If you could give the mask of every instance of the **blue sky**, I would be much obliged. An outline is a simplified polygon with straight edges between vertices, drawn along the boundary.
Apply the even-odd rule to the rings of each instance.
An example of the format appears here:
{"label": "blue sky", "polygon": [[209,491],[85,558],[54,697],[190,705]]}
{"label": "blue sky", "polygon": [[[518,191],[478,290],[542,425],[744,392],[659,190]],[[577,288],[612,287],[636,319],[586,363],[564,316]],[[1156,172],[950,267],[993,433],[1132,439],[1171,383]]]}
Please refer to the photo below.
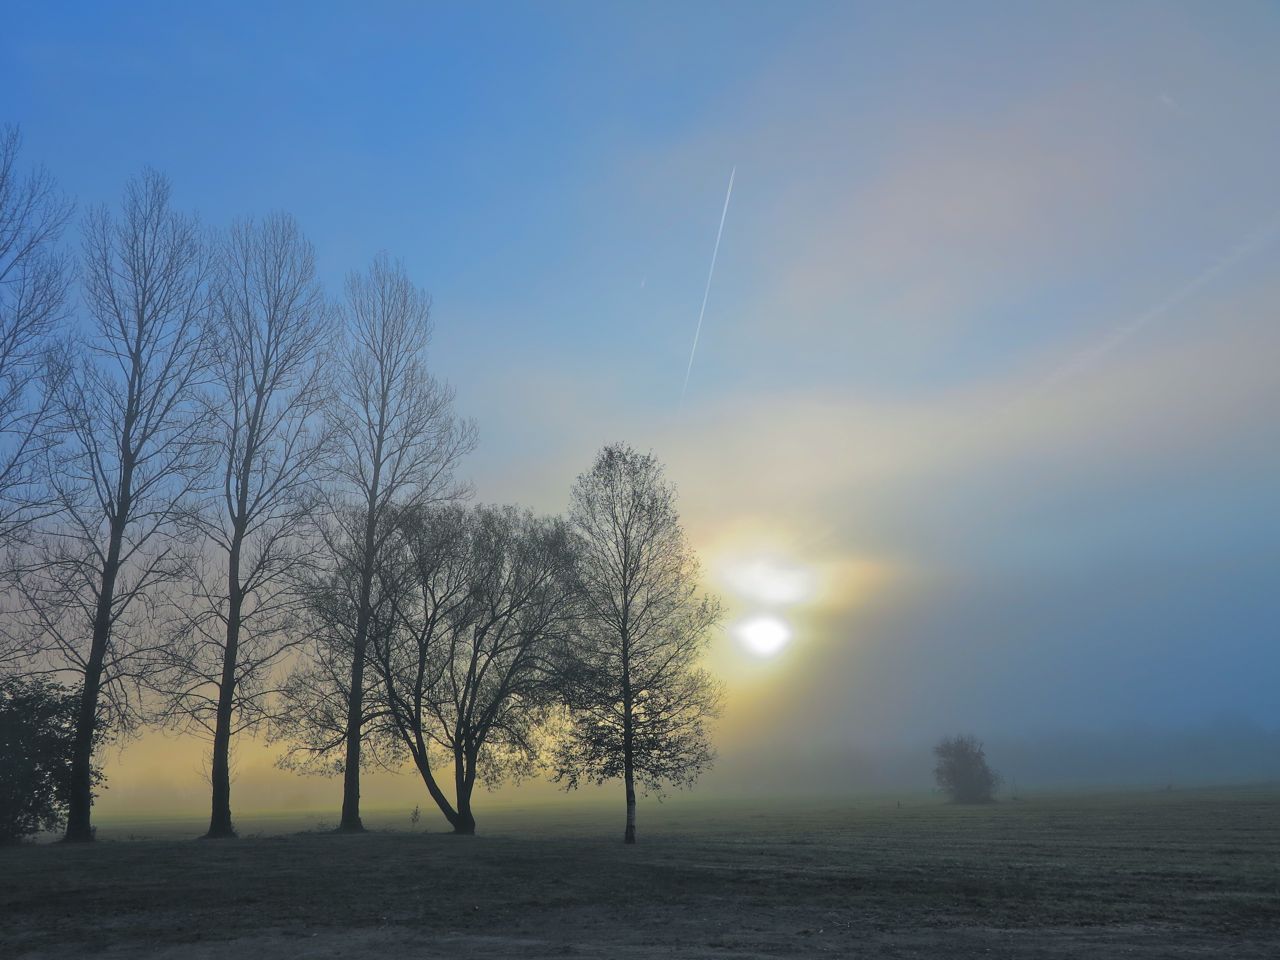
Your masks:
{"label": "blue sky", "polygon": [[[295,214],[313,241],[330,289],[383,248],[400,257],[435,299],[435,367],[457,387],[459,411],[476,419],[482,444],[467,468],[480,496],[561,510],[569,483],[601,443],[620,437],[659,453],[682,488],[686,523],[737,618],[760,604],[726,586],[745,557],[809,570],[822,589],[788,611],[796,640],[773,662],[753,663],[727,630],[712,658],[732,687],[726,753],[751,714],[786,734],[819,709],[833,743],[971,727],[990,737],[1012,721],[1021,731],[1194,726],[1228,713],[1280,727],[1280,425],[1280,176],[1280,8],[1268,3],[986,4],[93,4],[10,3],[0,41],[0,118],[23,125],[28,158],[42,160],[83,204],[110,201],[144,163],[172,177],[177,202],[215,224],[280,208]],[[738,173],[688,398],[679,395],[729,171]]]}

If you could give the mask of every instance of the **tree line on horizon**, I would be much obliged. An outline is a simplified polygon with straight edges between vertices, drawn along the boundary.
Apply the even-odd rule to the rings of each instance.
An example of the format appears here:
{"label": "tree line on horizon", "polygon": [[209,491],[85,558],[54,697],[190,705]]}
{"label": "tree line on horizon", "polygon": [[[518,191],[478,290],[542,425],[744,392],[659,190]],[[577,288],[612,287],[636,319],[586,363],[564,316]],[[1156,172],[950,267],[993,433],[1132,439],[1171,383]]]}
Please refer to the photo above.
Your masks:
{"label": "tree line on horizon", "polygon": [[432,330],[429,296],[385,253],[347,276],[342,297],[329,298],[317,277],[313,249],[289,215],[277,214],[214,231],[172,207],[168,179],[149,169],[128,183],[118,207],[95,206],[81,220],[78,255],[62,245],[75,210],[43,169],[21,172],[17,128],[0,130],[0,534],[4,548],[0,621],[0,832],[11,839],[65,824],[66,841],[91,841],[97,752],[103,742],[151,723],[199,733],[210,742],[211,837],[232,837],[231,746],[240,735],[263,733],[283,748],[282,766],[343,777],[341,831],[361,831],[360,774],[371,765],[412,766],[455,833],[474,833],[473,788],[543,768],[566,787],[622,779],[627,804],[625,842],[635,841],[636,790],[690,785],[714,758],[707,724],[719,711],[720,687],[698,664],[721,607],[698,589],[698,562],[680,526],[674,489],[656,458],[620,443],[605,447],[573,486],[566,516],[538,516],[521,507],[474,505],[455,470],[476,443],[474,426],[453,411],[454,391],[431,375],[425,357]]}

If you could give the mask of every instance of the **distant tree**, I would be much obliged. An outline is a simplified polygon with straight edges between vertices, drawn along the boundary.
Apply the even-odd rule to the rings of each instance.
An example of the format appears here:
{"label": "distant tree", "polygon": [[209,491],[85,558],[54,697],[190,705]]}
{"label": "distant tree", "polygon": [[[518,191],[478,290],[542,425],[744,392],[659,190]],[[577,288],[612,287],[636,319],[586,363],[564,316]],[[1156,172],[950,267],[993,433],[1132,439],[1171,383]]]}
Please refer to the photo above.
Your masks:
{"label": "distant tree", "polygon": [[[367,271],[349,275],[341,315],[347,333],[336,363],[335,399],[329,406],[329,422],[335,441],[333,483],[329,486],[325,540],[336,584],[351,587],[318,605],[331,630],[316,633],[317,660],[290,683],[289,711],[301,722],[292,729],[317,731],[316,720],[327,719],[329,700],[307,703],[297,697],[314,697],[332,688],[333,674],[342,660],[346,661],[342,815],[339,831],[363,830],[359,811],[361,754],[366,714],[364,696],[370,625],[378,602],[374,581],[398,512],[456,499],[464,492],[451,478],[455,464],[474,444],[474,429],[452,414],[453,391],[429,375],[424,359],[431,332],[429,296],[411,282],[401,265],[380,254]],[[337,624],[334,616],[349,615],[349,623]]]}
{"label": "distant tree", "polygon": [[[80,702],[78,693],[43,678],[10,678],[0,681],[0,845],[13,843],[42,830],[52,831],[62,827],[72,790],[72,762]],[[95,786],[103,780],[101,772],[93,767],[90,778]],[[99,726],[96,736],[101,740],[103,730]]]}
{"label": "distant tree", "polygon": [[119,217],[97,208],[85,222],[82,276],[90,326],[53,403],[63,438],[47,467],[57,510],[30,572],[19,580],[19,588],[30,625],[52,648],[57,665],[80,676],[81,696],[72,761],[66,840],[91,841],[92,755],[102,722],[121,727],[137,717],[137,687],[157,665],[158,634],[149,628],[158,594],[182,579],[189,571],[193,494],[205,478],[207,447],[198,395],[206,377],[210,259],[198,223],[170,209],[170,185],[163,176],[149,170],[128,185]]}
{"label": "distant tree", "polygon": [[622,777],[627,809],[624,842],[635,843],[636,779],[649,789],[692,784],[714,758],[706,723],[719,712],[720,688],[698,664],[711,630],[721,615],[717,599],[698,595],[698,564],[679,523],[675,492],[656,459],[622,444],[601,449],[592,468],[578,478],[572,493],[570,520],[578,541],[581,626],[575,642],[564,650],[559,670],[562,692],[572,720],[555,753],[556,778],[572,789],[584,780],[598,783]]}
{"label": "distant tree", "polygon": [[[53,401],[64,366],[52,342],[58,322],[65,317],[71,269],[58,244],[73,205],[60,194],[48,173],[38,168],[26,174],[19,167],[21,136],[17,127],[0,127],[0,547],[8,555],[0,557],[4,572],[21,577],[21,557],[17,549],[32,525],[50,512],[55,502],[41,466],[58,433]],[[12,669],[35,653],[30,642],[38,638],[16,630],[12,612],[0,608],[0,669]]]}
{"label": "distant tree", "polygon": [[[385,628],[371,631],[371,666],[376,680],[369,695],[385,706],[384,726],[411,758],[431,796],[457,834],[475,833],[472,794],[478,776],[491,784],[528,771],[536,757],[536,730],[555,698],[550,654],[563,644],[575,620],[572,541],[563,521],[539,519],[510,507],[451,507],[410,511],[402,517],[397,585],[385,590],[390,599]],[[442,751],[452,769],[452,802],[438,780],[431,754]]]}
{"label": "distant tree", "polygon": [[971,735],[958,735],[944,738],[933,749],[937,761],[934,773],[937,784],[955,803],[983,803],[992,801],[1001,779],[987,764],[983,743]]}
{"label": "distant tree", "polygon": [[190,595],[176,598],[178,637],[170,648],[160,686],[172,720],[207,734],[212,741],[212,807],[209,838],[234,836],[230,803],[230,750],[233,734],[255,728],[265,719],[273,669],[300,638],[300,583],[311,568],[315,545],[311,538],[319,482],[329,448],[321,414],[330,394],[325,368],[333,328],[315,273],[313,250],[291,217],[276,214],[262,222],[236,224],[220,247],[214,285],[212,328],[219,349],[210,353],[210,389],[207,399],[210,439],[221,486],[213,503],[198,518],[209,548],[196,567]]}

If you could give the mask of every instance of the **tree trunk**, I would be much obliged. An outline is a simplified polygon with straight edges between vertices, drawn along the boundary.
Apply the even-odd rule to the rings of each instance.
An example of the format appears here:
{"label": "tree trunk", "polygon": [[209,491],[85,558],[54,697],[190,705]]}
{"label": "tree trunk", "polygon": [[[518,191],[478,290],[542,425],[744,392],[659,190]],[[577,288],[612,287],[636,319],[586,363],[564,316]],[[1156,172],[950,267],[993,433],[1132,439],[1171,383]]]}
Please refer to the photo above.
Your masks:
{"label": "tree trunk", "polygon": [[475,835],[475,820],[471,810],[471,797],[475,779],[474,764],[468,762],[468,758],[462,750],[455,750],[455,794],[457,802],[457,813],[451,820],[455,834],[466,835]]}
{"label": "tree trunk", "polygon": [[[426,744],[420,733],[415,733],[416,743],[411,743],[410,748],[416,766],[431,797],[456,833],[468,832],[459,829],[460,818],[458,813],[440,788],[430,767]],[[474,833],[474,820],[472,820],[470,833]]]}
{"label": "tree trunk", "polygon": [[92,790],[92,752],[97,716],[97,705],[106,640],[99,641],[99,631],[95,623],[94,638],[90,659],[86,667],[83,689],[74,742],[71,773],[71,790],[68,800],[68,819],[64,840],[68,842],[89,842],[95,838],[91,822]]}
{"label": "tree trunk", "polygon": [[374,453],[374,471],[367,499],[363,547],[361,558],[362,566],[348,703],[343,805],[338,832],[360,832],[364,830],[359,811],[360,791],[360,761],[362,741],[363,703],[363,676],[371,611],[373,574],[377,541],[377,515],[380,485],[382,439],[380,434]]}
{"label": "tree trunk", "polygon": [[239,579],[240,538],[237,534],[232,544],[228,569],[229,601],[225,647],[217,710],[211,767],[212,795],[211,821],[206,837],[211,839],[236,837],[231,817],[229,753],[234,690],[243,597]]}
{"label": "tree trunk", "polygon": [[636,840],[636,798],[634,784],[634,767],[632,701],[629,691],[629,669],[627,675],[628,691],[625,696],[623,741],[624,781],[626,800],[626,824],[624,838],[624,844],[634,844]]}
{"label": "tree trunk", "polygon": [[630,763],[628,762],[625,769],[624,778],[626,797],[626,807],[627,811],[624,843],[633,845],[636,841],[636,798],[634,786],[634,778]]}
{"label": "tree trunk", "polygon": [[624,839],[624,844],[634,844],[636,840],[635,830],[636,810],[636,801],[634,785],[634,702],[631,684],[630,663],[630,640],[629,631],[624,620],[623,641],[623,748],[624,782],[626,798],[627,815]]}
{"label": "tree trunk", "polygon": [[453,830],[456,835],[474,835],[476,824],[471,809],[470,796],[459,797],[458,804],[458,810],[453,823]]}
{"label": "tree trunk", "polygon": [[[103,567],[101,586],[94,614],[90,655],[85,668],[84,683],[73,749],[67,828],[63,839],[68,842],[91,842],[94,838],[91,818],[93,770],[92,758],[97,722],[97,708],[104,662],[112,626],[112,607],[114,600],[114,588],[119,569],[124,527],[121,517],[127,515],[128,492],[122,495],[116,517],[112,522],[107,554]],[[126,468],[126,481],[130,472]]]}
{"label": "tree trunk", "polygon": [[349,695],[344,772],[344,792],[339,832],[360,832],[364,830],[359,811],[360,793],[360,761],[362,741],[363,685],[363,673],[365,650],[363,639],[367,637],[367,616],[365,603],[358,617],[356,645],[354,650]]}
{"label": "tree trunk", "polygon": [[362,741],[363,703],[363,678],[370,620],[376,525],[375,500],[371,496],[366,523],[360,589],[348,701],[343,806],[338,832],[360,832],[364,830],[359,811],[360,793],[360,761]]}
{"label": "tree trunk", "polygon": [[224,666],[223,686],[220,690],[211,766],[212,796],[211,820],[206,837],[211,839],[235,837],[230,808],[230,781],[229,760],[231,699],[229,682],[226,678],[227,671]]}

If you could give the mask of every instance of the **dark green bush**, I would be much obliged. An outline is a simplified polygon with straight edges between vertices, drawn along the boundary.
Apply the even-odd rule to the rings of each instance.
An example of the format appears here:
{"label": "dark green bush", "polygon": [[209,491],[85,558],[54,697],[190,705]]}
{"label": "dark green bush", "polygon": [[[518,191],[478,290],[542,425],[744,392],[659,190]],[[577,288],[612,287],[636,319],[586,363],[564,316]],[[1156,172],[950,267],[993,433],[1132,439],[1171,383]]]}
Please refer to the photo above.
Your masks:
{"label": "dark green bush", "polygon": [[[15,843],[42,830],[57,830],[63,825],[71,783],[71,763],[80,695],[62,685],[43,679],[8,678],[0,681],[0,844]],[[95,769],[93,775],[95,785],[102,780],[101,771]]]}

